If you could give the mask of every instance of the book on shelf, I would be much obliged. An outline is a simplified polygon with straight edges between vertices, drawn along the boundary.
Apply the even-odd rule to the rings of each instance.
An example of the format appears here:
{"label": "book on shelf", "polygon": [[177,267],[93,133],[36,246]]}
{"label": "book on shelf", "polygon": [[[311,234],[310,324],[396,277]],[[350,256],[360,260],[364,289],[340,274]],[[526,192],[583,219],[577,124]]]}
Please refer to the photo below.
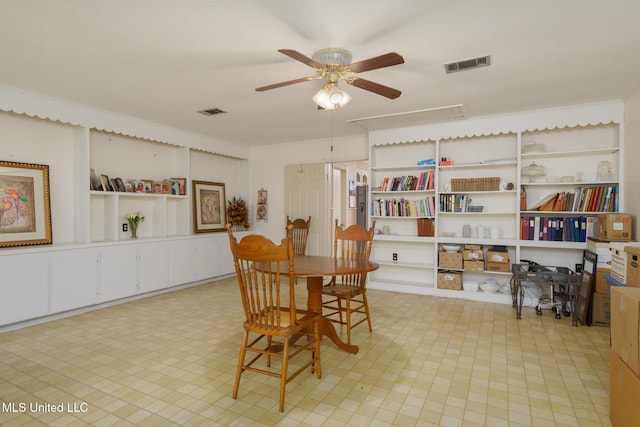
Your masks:
{"label": "book on shelf", "polygon": [[420,176],[408,175],[393,177],[387,177],[383,178],[382,183],[380,187],[380,191],[416,191],[433,190],[433,179],[434,171],[432,170],[421,172]]}
{"label": "book on shelf", "polygon": [[618,185],[596,185],[598,186],[578,187],[573,191],[551,194],[542,199],[532,210],[567,212],[617,212],[618,199],[617,201]]}
{"label": "book on shelf", "polygon": [[434,197],[426,197],[428,198],[414,200],[401,198],[401,199],[392,198],[390,199],[375,199],[371,205],[371,213],[373,216],[392,217],[431,217],[435,215],[435,208]]}
{"label": "book on shelf", "polygon": [[594,216],[569,216],[563,217],[541,216],[530,216],[526,215],[521,217],[521,225],[520,234],[521,240],[548,241],[585,242],[588,237],[593,237],[594,233],[593,227],[594,221]]}

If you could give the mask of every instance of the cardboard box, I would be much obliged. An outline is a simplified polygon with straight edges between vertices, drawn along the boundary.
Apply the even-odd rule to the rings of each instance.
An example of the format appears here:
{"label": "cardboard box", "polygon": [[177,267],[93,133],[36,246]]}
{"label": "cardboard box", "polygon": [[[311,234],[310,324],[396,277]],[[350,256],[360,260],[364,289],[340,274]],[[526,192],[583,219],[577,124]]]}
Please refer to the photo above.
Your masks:
{"label": "cardboard box", "polygon": [[636,374],[640,374],[640,359],[639,355],[640,333],[640,288],[619,287],[613,286],[610,289],[611,315],[611,344],[612,348],[616,353]]}
{"label": "cardboard box", "polygon": [[417,220],[417,232],[418,236],[433,237],[435,234],[434,219],[421,218]]}
{"label": "cardboard box", "polygon": [[634,246],[628,246],[624,248],[627,255],[626,274],[626,280],[625,285],[631,287],[640,288],[640,273],[639,269],[640,257],[640,247]]}
{"label": "cardboard box", "polygon": [[437,288],[441,289],[462,290],[462,276],[459,272],[449,271],[438,272]]}
{"label": "cardboard box", "polygon": [[463,260],[467,261],[469,260],[471,261],[484,260],[484,253],[482,249],[479,250],[475,249],[464,249],[463,252]]}
{"label": "cardboard box", "polygon": [[504,263],[508,264],[509,262],[509,257],[508,252],[500,252],[489,250],[487,253],[487,260],[488,262],[497,263]]}
{"label": "cardboard box", "polygon": [[464,270],[467,271],[484,271],[484,261],[480,260],[464,260]]}
{"label": "cardboard box", "polygon": [[610,268],[612,259],[611,242],[608,240],[601,241],[590,237],[587,240],[587,248],[588,250],[597,254],[597,268]]}
{"label": "cardboard box", "polygon": [[609,391],[610,399],[610,419],[612,426],[619,427],[636,427],[640,425],[640,377],[633,372],[620,358],[612,349],[610,352],[610,387]]}
{"label": "cardboard box", "polygon": [[632,228],[632,219],[630,214],[618,213],[599,214],[596,218],[596,239],[602,240],[617,241],[631,240]]}
{"label": "cardboard box", "polygon": [[608,293],[593,293],[592,310],[592,324],[598,326],[609,326],[610,324],[611,311],[610,298]]}
{"label": "cardboard box", "polygon": [[486,271],[501,272],[509,272],[510,270],[510,265],[507,261],[507,263],[499,262],[493,262],[487,261],[486,266]]}
{"label": "cardboard box", "polygon": [[481,245],[471,244],[465,244],[464,247],[465,250],[482,250],[482,246]]}
{"label": "cardboard box", "polygon": [[439,251],[438,258],[439,260],[438,265],[440,268],[461,269],[463,268],[463,256],[462,252],[458,252],[454,253],[443,251]]}
{"label": "cardboard box", "polygon": [[611,266],[611,276],[623,284],[626,283],[627,254],[623,248],[616,247],[612,241],[611,246],[612,259]]}
{"label": "cardboard box", "polygon": [[595,278],[595,292],[609,295],[608,294],[608,283],[604,275],[612,273],[610,268],[597,268]]}

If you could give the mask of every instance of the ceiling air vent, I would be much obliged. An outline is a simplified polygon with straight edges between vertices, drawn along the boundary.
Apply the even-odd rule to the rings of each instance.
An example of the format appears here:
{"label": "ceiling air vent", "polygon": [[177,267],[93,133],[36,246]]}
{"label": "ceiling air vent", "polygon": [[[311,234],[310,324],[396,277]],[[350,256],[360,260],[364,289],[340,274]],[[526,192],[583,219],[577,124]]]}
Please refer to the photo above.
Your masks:
{"label": "ceiling air vent", "polygon": [[490,56],[485,56],[453,62],[444,64],[446,72],[449,73],[461,71],[476,68],[490,65]]}
{"label": "ceiling air vent", "polygon": [[207,109],[198,111],[198,113],[203,114],[201,115],[209,116],[226,113],[227,112],[218,108],[209,108],[211,109]]}

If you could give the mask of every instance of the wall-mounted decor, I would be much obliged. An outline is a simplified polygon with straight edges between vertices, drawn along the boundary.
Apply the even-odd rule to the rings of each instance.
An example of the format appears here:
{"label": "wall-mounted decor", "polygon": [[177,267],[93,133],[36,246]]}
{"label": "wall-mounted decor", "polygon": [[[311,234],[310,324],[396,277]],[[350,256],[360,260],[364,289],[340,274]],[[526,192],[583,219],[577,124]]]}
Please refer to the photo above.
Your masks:
{"label": "wall-mounted decor", "polygon": [[194,233],[225,231],[226,219],[226,209],[225,184],[194,180],[193,179],[192,184],[194,223]]}
{"label": "wall-mounted decor", "polygon": [[258,202],[256,206],[256,221],[268,222],[268,205],[267,200],[268,192],[262,187],[258,192]]}
{"label": "wall-mounted decor", "polygon": [[49,167],[45,165],[0,161],[0,247],[48,244],[52,243],[49,179]]}

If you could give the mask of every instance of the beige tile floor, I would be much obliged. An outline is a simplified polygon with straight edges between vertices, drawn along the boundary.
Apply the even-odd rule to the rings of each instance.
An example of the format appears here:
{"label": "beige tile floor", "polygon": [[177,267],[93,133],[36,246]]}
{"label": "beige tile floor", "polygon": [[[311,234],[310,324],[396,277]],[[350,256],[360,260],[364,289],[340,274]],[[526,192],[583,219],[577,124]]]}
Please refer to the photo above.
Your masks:
{"label": "beige tile floor", "polygon": [[[548,310],[540,317],[529,307],[517,321],[512,306],[371,290],[368,294],[373,313],[374,332],[370,335],[365,325],[354,328],[353,341],[361,346],[357,355],[342,353],[328,340],[322,341],[322,380],[304,372],[288,385],[284,414],[278,413],[277,379],[247,372],[241,381],[238,401],[231,396],[243,321],[234,279],[229,279],[0,334],[0,426],[44,425],[51,426],[241,426],[245,425],[326,426],[598,426],[609,425],[608,378],[609,329],[600,327],[572,327],[569,319],[556,320]],[[32,404],[63,405],[63,412],[30,411]]]}

